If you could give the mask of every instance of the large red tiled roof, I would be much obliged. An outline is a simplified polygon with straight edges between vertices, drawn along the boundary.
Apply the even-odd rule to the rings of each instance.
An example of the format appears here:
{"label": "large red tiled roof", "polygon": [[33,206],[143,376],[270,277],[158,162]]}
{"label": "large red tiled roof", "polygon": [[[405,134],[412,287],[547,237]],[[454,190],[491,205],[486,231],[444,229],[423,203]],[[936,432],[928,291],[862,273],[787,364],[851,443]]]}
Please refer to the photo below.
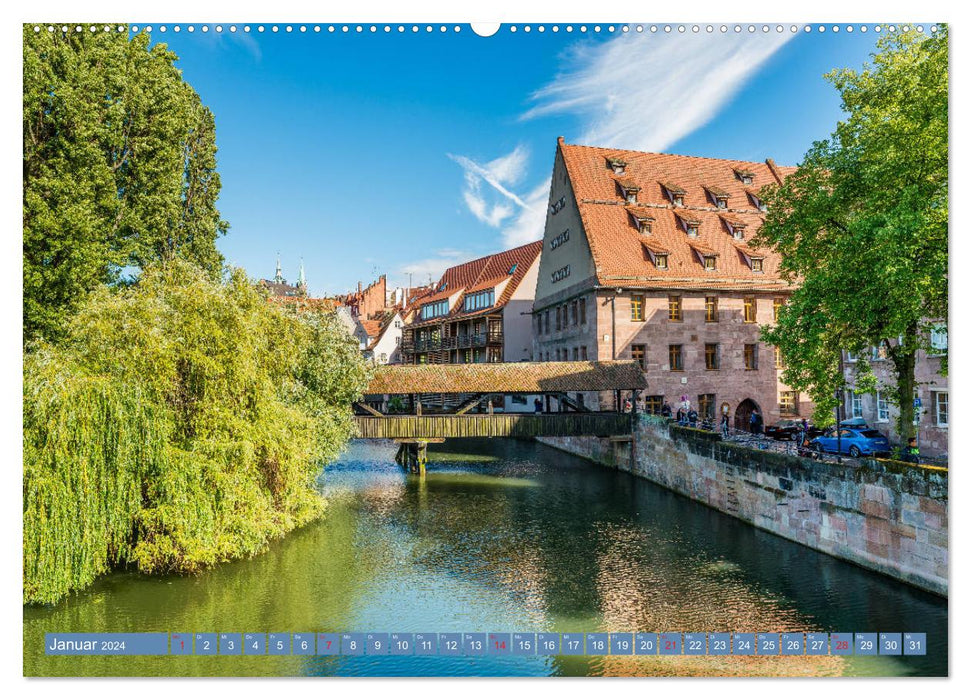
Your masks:
{"label": "large red tiled roof", "polygon": [[[414,301],[417,306],[447,298],[457,291],[463,291],[455,305],[455,309],[449,314],[448,319],[463,318],[478,315],[504,306],[515,292],[542,250],[543,241],[536,241],[531,243],[461,264],[447,269],[433,291]],[[466,294],[492,288],[507,278],[509,280],[495,304],[487,309],[481,309],[468,313],[461,313],[463,299]],[[440,323],[445,317],[439,317],[422,323]]]}
{"label": "large red tiled roof", "polygon": [[[668,288],[679,287],[732,289],[784,289],[790,285],[779,276],[779,256],[771,251],[763,251],[763,272],[753,272],[741,252],[758,231],[765,216],[748,195],[791,174],[796,168],[763,163],[611,149],[560,143],[559,144],[593,256],[599,283],[612,286],[622,280],[626,286]],[[617,185],[618,178],[640,187],[635,205],[629,205]],[[694,248],[718,255],[717,271],[706,271]],[[646,247],[653,251],[669,251],[667,270],[656,268]],[[650,234],[639,233],[635,216],[653,216]],[[665,188],[683,191],[683,206],[673,207]],[[627,165],[621,177],[610,168],[610,158],[623,160]],[[688,237],[683,222],[698,222],[698,238]],[[734,238],[728,223],[744,224],[741,241]],[[727,209],[717,208],[713,195],[728,196]],[[742,183],[739,172],[752,174],[752,184]]]}

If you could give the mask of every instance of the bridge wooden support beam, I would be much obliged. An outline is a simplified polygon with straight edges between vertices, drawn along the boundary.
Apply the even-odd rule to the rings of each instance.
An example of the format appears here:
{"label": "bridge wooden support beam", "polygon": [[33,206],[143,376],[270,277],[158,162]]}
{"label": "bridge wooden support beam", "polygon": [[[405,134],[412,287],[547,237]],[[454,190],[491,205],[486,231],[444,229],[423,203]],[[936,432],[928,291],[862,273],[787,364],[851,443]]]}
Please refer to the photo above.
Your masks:
{"label": "bridge wooden support beam", "polygon": [[372,407],[362,401],[360,402],[354,402],[353,406],[361,409],[369,413],[374,416],[379,417],[383,417],[384,414],[381,413]]}
{"label": "bridge wooden support beam", "polygon": [[413,474],[425,476],[427,461],[427,451],[428,441],[415,439],[416,440],[401,441],[395,457],[395,462]]}

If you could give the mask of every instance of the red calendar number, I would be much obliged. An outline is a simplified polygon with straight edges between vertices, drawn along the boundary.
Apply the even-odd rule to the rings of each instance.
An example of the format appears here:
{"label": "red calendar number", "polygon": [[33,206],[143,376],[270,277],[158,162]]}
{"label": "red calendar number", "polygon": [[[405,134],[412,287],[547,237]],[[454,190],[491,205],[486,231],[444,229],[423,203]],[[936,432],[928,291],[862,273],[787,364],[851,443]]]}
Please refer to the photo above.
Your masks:
{"label": "red calendar number", "polygon": [[848,650],[848,641],[837,641],[836,643],[836,647],[834,647],[838,650]]}

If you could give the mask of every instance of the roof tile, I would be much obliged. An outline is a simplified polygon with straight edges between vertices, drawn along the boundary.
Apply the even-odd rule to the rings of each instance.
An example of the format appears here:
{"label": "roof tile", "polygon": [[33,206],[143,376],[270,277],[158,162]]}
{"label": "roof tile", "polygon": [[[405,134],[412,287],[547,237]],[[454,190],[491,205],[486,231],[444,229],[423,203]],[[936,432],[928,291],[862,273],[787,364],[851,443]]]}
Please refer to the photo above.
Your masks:
{"label": "roof tile", "polygon": [[[612,286],[623,279],[625,286],[666,289],[687,288],[787,290],[791,285],[779,275],[780,257],[773,251],[764,251],[763,273],[753,272],[736,251],[737,240],[725,233],[724,217],[744,226],[742,244],[753,239],[765,218],[746,195],[778,181],[775,173],[784,178],[796,169],[762,163],[610,149],[561,143],[560,147],[601,284]],[[605,158],[619,158],[627,162],[624,178],[641,187],[636,207],[628,207],[617,188],[615,175],[604,166]],[[721,256],[718,271],[701,273],[692,245],[701,246]],[[643,211],[654,218],[649,236],[640,233],[632,216]],[[713,206],[707,193],[715,190],[728,196],[731,206],[724,210]],[[648,250],[669,253],[667,269],[656,269]],[[698,238],[689,238],[677,217],[700,224]],[[664,188],[683,195],[683,206],[672,207]],[[752,173],[752,185],[743,185],[737,172]]]}

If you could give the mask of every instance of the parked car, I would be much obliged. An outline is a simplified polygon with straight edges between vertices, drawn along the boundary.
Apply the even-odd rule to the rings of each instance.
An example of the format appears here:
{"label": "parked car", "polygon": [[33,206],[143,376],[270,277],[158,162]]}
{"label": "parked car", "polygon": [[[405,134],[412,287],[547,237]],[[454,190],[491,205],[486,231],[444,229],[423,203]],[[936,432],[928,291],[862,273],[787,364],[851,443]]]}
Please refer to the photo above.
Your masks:
{"label": "parked car", "polygon": [[853,457],[868,455],[882,456],[889,455],[891,447],[887,438],[877,430],[866,428],[855,428],[841,427],[838,435],[835,430],[828,431],[825,435],[814,438],[811,443],[812,448],[821,452],[830,452],[835,453],[839,450],[844,454],[848,454]]}
{"label": "parked car", "polygon": [[[802,423],[798,420],[785,419],[778,422],[765,428],[765,436],[778,440],[794,440],[802,430]],[[823,430],[810,425],[808,431],[808,436],[811,439],[824,434]]]}

